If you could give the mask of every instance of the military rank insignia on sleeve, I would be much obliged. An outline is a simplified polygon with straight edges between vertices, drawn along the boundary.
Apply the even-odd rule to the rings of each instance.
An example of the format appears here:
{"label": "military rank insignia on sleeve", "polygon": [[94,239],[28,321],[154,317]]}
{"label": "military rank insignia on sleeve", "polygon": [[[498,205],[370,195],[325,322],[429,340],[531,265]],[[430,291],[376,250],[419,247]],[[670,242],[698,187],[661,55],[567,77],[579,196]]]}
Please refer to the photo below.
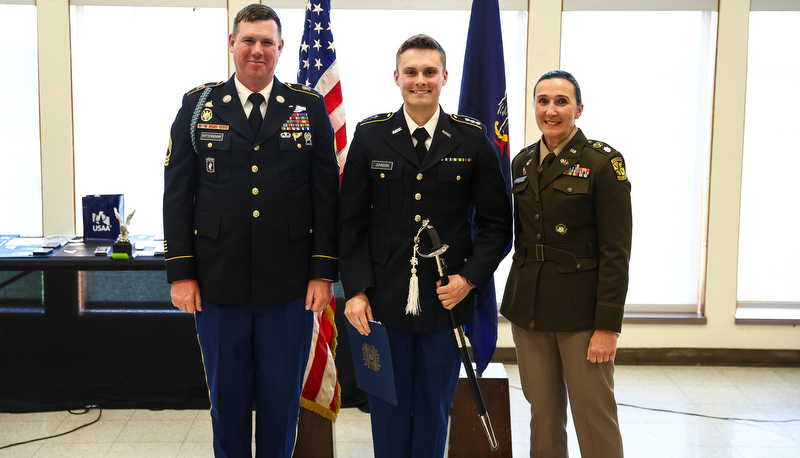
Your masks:
{"label": "military rank insignia on sleeve", "polygon": [[624,162],[621,157],[615,157],[610,160],[618,181],[626,181],[627,177]]}

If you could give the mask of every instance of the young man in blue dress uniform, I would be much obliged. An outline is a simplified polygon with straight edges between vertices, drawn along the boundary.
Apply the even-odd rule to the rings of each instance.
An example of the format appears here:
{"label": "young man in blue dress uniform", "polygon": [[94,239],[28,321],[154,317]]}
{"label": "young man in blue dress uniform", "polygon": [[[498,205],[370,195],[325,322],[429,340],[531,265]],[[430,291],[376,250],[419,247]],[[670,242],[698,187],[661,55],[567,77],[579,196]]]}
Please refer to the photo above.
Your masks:
{"label": "young man in blue dress uniform", "polygon": [[[374,116],[359,123],[354,134],[343,175],[339,220],[340,268],[346,299],[345,317],[362,335],[370,334],[369,320],[381,321],[386,327],[391,351],[397,395],[397,406],[370,394],[369,399],[375,457],[442,457],[447,437],[449,409],[455,393],[461,360],[452,328],[450,311],[454,311],[459,326],[473,321],[476,294],[487,286],[512,236],[510,204],[497,156],[482,124],[474,119],[443,113],[437,100],[447,80],[445,53],[437,41],[423,34],[407,39],[397,53],[395,79],[405,103],[399,111]],[[449,247],[444,255],[450,272],[448,285],[441,287],[434,260],[420,257],[415,274],[419,284],[419,308],[407,313],[413,240],[426,218]],[[472,224],[479,228],[473,239]]]}

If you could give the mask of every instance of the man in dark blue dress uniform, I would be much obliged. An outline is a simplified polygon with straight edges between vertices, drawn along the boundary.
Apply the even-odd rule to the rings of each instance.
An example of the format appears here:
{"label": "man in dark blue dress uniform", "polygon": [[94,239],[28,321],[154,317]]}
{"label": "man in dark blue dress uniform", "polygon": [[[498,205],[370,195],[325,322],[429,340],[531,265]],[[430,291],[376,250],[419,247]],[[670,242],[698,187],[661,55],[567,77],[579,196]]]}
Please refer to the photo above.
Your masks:
{"label": "man in dark blue dress uniform", "polygon": [[[369,320],[378,320],[386,326],[392,357],[397,395],[397,406],[370,394],[369,399],[375,457],[442,457],[447,437],[449,411],[456,389],[461,361],[449,316],[452,309],[460,325],[473,321],[476,291],[485,289],[512,238],[510,202],[495,151],[482,124],[474,119],[443,113],[438,103],[440,92],[447,80],[444,50],[433,38],[421,35],[408,39],[398,50],[395,82],[400,88],[405,105],[397,112],[378,115],[361,122],[356,129],[343,174],[339,226],[342,283],[347,301],[345,317],[364,336],[370,332]],[[434,260],[420,258],[415,270],[418,283],[419,308],[408,307],[413,239],[426,218],[449,247],[444,256],[450,272],[448,285],[440,286]],[[473,239],[472,224],[479,229]]]}
{"label": "man in dark blue dress uniform", "polygon": [[228,82],[202,86],[186,94],[172,129],[165,167],[164,220],[166,267],[174,306],[194,314],[210,395],[216,457],[252,457],[252,406],[256,409],[256,456],[291,457],[294,444],[302,381],[310,346],[314,314],[322,310],[332,298],[331,282],[338,278],[336,231],[338,199],[338,171],[331,125],[321,95],[306,87],[278,82],[273,73],[283,47],[280,20],[271,8],[255,3],[238,12],[228,44],[237,72]]}

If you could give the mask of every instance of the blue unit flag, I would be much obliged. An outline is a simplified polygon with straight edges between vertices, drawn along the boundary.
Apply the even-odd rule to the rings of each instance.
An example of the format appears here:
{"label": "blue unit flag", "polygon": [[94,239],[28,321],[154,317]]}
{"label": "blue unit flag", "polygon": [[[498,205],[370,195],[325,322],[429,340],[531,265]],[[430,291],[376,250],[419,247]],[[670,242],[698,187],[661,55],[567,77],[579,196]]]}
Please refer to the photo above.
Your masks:
{"label": "blue unit flag", "polygon": [[[490,139],[495,146],[510,197],[511,182],[510,161],[508,138],[508,116],[504,58],[498,0],[473,0],[466,48],[458,114],[474,117],[486,125]],[[471,343],[479,377],[486,368],[496,348],[497,332],[497,301],[493,279],[482,295],[477,298],[477,309],[474,323],[467,326],[465,331]],[[506,249],[506,254],[511,249],[510,244]]]}

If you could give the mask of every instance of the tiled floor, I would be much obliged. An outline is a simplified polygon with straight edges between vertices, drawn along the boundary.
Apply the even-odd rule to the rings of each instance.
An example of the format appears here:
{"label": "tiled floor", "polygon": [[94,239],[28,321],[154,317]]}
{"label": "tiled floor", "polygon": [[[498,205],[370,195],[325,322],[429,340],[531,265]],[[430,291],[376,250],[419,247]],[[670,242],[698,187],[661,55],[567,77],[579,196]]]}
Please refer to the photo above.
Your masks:
{"label": "tiled floor", "polygon": [[[627,457],[703,457],[760,457],[800,457],[800,368],[679,367],[645,366],[618,366],[616,375],[620,422]],[[99,422],[67,435],[0,450],[0,457],[149,457],[212,457],[209,413],[202,411],[103,410]],[[0,446],[65,432],[96,419],[97,410],[78,416],[65,412],[17,414],[0,414]],[[337,457],[356,458],[372,456],[369,417],[356,409],[343,409],[335,426]],[[521,393],[516,365],[506,365],[511,387],[512,430],[514,457],[527,457],[529,408]],[[570,456],[581,457],[570,423]],[[686,412],[694,415],[652,410],[646,408]],[[721,419],[734,417],[748,420]]]}

